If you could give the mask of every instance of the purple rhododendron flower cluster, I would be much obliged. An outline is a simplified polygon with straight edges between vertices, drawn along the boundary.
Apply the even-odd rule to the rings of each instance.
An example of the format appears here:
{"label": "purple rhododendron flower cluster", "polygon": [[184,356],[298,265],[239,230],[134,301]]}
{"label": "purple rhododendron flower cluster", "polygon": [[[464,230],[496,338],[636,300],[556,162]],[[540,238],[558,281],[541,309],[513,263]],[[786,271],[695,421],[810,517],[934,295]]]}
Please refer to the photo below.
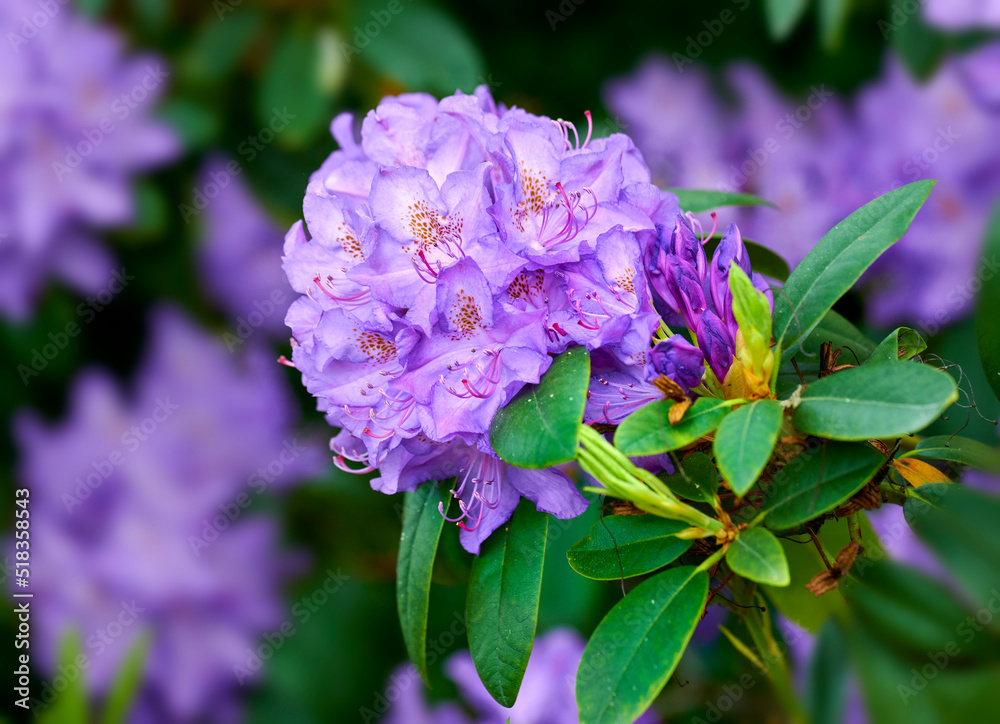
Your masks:
{"label": "purple rhododendron flower cluster", "polygon": [[[284,614],[277,593],[292,560],[280,553],[277,521],[244,510],[261,492],[289,485],[318,470],[323,461],[319,449],[294,437],[294,401],[269,353],[260,347],[235,357],[177,313],[163,309],[153,317],[153,340],[127,398],[114,380],[99,371],[84,372],[75,385],[66,418],[49,424],[30,411],[14,420],[21,459],[18,477],[31,493],[32,608],[38,628],[32,630],[32,651],[43,671],[56,675],[60,641],[74,629],[87,663],[82,675],[92,695],[106,695],[129,653],[143,636],[150,636],[134,721],[239,721],[238,688],[234,670],[259,643],[257,637],[281,622]],[[44,686],[32,708],[52,703]]]}
{"label": "purple rhododendron flower cluster", "polygon": [[241,346],[258,330],[265,335],[274,336],[285,333],[284,318],[293,295],[283,272],[274,262],[283,242],[283,233],[256,200],[241,176],[230,173],[235,163],[220,156],[209,158],[202,170],[199,188],[204,188],[210,183],[225,184],[204,211],[204,224],[198,253],[199,269],[203,288],[219,308],[231,315],[233,321],[223,341],[231,351]]}
{"label": "purple rhododendron flower cluster", "polygon": [[[588,503],[568,478],[557,470],[522,470],[501,462],[491,448],[487,434],[494,415],[525,385],[538,382],[554,355],[575,344],[602,353],[612,373],[644,381],[650,340],[661,324],[653,301],[695,330],[720,375],[732,357],[732,314],[724,312],[728,267],[710,270],[690,220],[680,215],[676,197],[653,186],[642,158],[626,135],[583,139],[573,124],[498,105],[483,86],[472,95],[457,94],[439,101],[423,93],[386,98],[363,120],[359,142],[350,114],[336,117],[331,128],[340,146],[311,178],[304,201],[305,224],[298,222],[286,236],[284,269],[299,294],[285,319],[293,332],[293,362],[331,424],[343,430],[332,442],[339,466],[360,462],[362,471],[380,470],[372,486],[387,493],[414,489],[420,482],[455,477],[463,545],[471,551],[509,517],[523,495],[543,511],[564,519],[582,513]],[[700,351],[677,340],[661,347],[654,356],[661,366],[695,386]],[[737,231],[731,228],[716,257],[747,263]],[[594,397],[606,396],[607,379],[595,383]]]}
{"label": "purple rhododendron flower cluster", "polygon": [[[865,314],[877,325],[914,324],[932,332],[966,314],[975,295],[969,285],[979,271],[990,272],[979,252],[990,211],[1000,191],[1000,148],[993,141],[1000,132],[1000,104],[996,90],[1000,73],[1000,44],[988,44],[967,55],[950,59],[925,83],[916,82],[892,55],[886,60],[882,74],[847,103],[822,84],[814,85],[798,105],[781,95],[758,69],[737,63],[725,71],[726,84],[738,101],[738,111],[729,111],[713,91],[707,74],[695,66],[679,68],[670,60],[652,57],[630,77],[613,81],[606,88],[607,102],[648,160],[655,182],[665,186],[751,192],[778,205],[780,212],[760,206],[737,210],[735,218],[747,238],[763,240],[794,265],[799,262],[830,228],[865,203],[904,184],[926,178],[939,179],[937,188],[904,238],[885,253],[862,281],[869,292]],[[960,240],[942,245],[943,237]]]}
{"label": "purple rhododendron flower cluster", "polygon": [[[476,713],[471,719],[456,702],[447,702],[431,707],[427,704],[419,676],[410,663],[401,667],[392,675],[389,686],[398,692],[387,715],[382,720],[383,724],[505,724],[508,720],[522,724],[578,724],[579,719],[575,693],[575,683],[585,641],[572,629],[556,629],[536,638],[517,700],[512,708],[504,707],[495,701],[482,683],[468,651],[458,652],[445,662],[445,673],[456,683],[463,698]],[[651,709],[636,720],[637,724],[653,724],[659,719]]]}
{"label": "purple rhododendron flower cluster", "polygon": [[38,3],[21,0],[6,0],[0,7],[0,31],[12,56],[0,64],[0,226],[0,314],[18,319],[27,316],[44,281],[52,274],[84,293],[99,291],[108,283],[114,263],[108,251],[94,238],[91,230],[123,224],[133,217],[131,176],[177,156],[181,146],[172,131],[149,115],[169,76],[162,63],[153,57],[125,58],[121,36],[79,18],[70,6],[54,5],[56,12],[40,28],[27,20],[39,15],[48,17]]}

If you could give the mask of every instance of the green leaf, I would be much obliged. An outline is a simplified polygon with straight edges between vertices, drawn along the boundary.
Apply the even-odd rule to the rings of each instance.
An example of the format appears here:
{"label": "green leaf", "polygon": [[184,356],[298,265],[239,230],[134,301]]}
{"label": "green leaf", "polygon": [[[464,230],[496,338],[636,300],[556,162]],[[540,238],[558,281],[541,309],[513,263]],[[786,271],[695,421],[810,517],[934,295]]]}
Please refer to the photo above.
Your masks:
{"label": "green leaf", "polygon": [[622,452],[631,457],[659,454],[681,448],[695,441],[715,429],[731,409],[726,401],[708,397],[701,397],[686,411],[682,419],[675,425],[670,424],[668,414],[674,403],[668,400],[658,401],[644,406],[622,421],[614,436],[614,443]]}
{"label": "green leaf", "polygon": [[821,36],[824,47],[828,50],[836,49],[841,43],[845,26],[847,22],[850,10],[851,0],[819,0],[819,23]]}
{"label": "green leaf", "polygon": [[143,24],[151,28],[160,28],[168,22],[170,13],[170,4],[169,0],[133,0],[133,4],[137,13],[142,20]]}
{"label": "green leaf", "polygon": [[396,597],[400,623],[409,658],[425,681],[427,681],[426,636],[431,581],[435,558],[444,522],[444,518],[438,507],[447,505],[446,496],[438,483],[428,482],[405,494],[402,527],[397,564]]}
{"label": "green leaf", "polygon": [[764,6],[765,18],[769,33],[774,40],[782,41],[788,38],[800,21],[808,6],[808,0],[765,0]]}
{"label": "green leaf", "polygon": [[894,21],[891,25],[883,20],[879,25],[883,38],[891,41],[894,50],[912,75],[919,81],[927,80],[939,65],[949,45],[949,39],[944,32],[927,24],[919,12],[905,13],[903,22]]}
{"label": "green leaf", "polygon": [[840,440],[861,440],[896,437],[916,432],[930,424],[950,405],[958,399],[957,387],[952,377],[945,372],[926,365],[910,362],[900,362],[858,366],[832,374],[809,385],[793,415],[794,425],[805,433]]}
{"label": "green leaf", "polygon": [[[860,363],[872,354],[876,348],[875,343],[870,340],[850,322],[834,310],[830,310],[809,335],[802,345],[798,361],[801,365],[804,356],[813,359],[818,362],[820,343],[831,341],[834,349],[846,348],[843,353],[847,361]],[[853,359],[856,354],[858,359]]]}
{"label": "green leaf", "polygon": [[533,469],[542,469],[569,461],[575,457],[577,448],[577,430],[583,417],[590,374],[590,355],[584,347],[572,347],[557,357],[537,385],[528,386],[507,405],[496,412],[490,431],[490,441],[496,453],[505,461],[518,467]]}
{"label": "green leaf", "polygon": [[634,721],[646,711],[672,674],[691,637],[700,618],[708,590],[708,574],[691,567],[671,568],[642,582],[614,607],[600,623],[585,648],[577,674],[576,692],[581,724],[617,724]]}
{"label": "green leaf", "polygon": [[[274,142],[286,147],[304,148],[326,125],[330,116],[327,99],[321,87],[319,75],[320,63],[318,38],[314,29],[304,26],[295,26],[285,30],[280,34],[270,55],[263,64],[264,70],[258,89],[257,108],[257,119],[261,126],[260,134],[274,132]],[[262,144],[268,136],[259,136]]]}
{"label": "green leaf", "polygon": [[[916,569],[897,564],[888,559],[876,561],[861,557],[856,560],[850,576],[841,581],[841,587],[849,607],[863,622],[866,627],[895,648],[906,649],[919,656],[929,651],[940,651],[951,641],[957,641],[956,628],[971,612],[952,595],[945,586]],[[969,646],[963,643],[962,648],[965,653],[980,656],[996,646],[996,640],[989,641],[990,636],[981,636]]]}
{"label": "green leaf", "polygon": [[722,421],[716,433],[713,448],[719,470],[737,496],[744,496],[751,488],[766,466],[776,443],[783,419],[783,409],[779,403],[773,400],[758,400],[735,410]]}
{"label": "green leaf", "polygon": [[744,332],[744,337],[747,339],[749,330],[756,329],[766,338],[766,345],[770,347],[771,329],[771,307],[763,293],[755,289],[749,277],[739,266],[735,259],[731,264],[729,284],[733,299],[733,312],[740,329]]}
{"label": "green leaf", "polygon": [[186,81],[199,84],[217,82],[228,76],[248,50],[261,28],[263,23],[261,16],[251,8],[244,8],[228,17],[222,22],[213,17],[203,22],[190,45],[181,56],[179,63],[179,71]]}
{"label": "green leaf", "polygon": [[864,272],[879,256],[902,236],[931,191],[935,182],[924,180],[902,187],[872,201],[839,223],[823,237],[789,276],[781,294],[775,297],[774,334],[783,350],[782,365],[798,350],[801,340],[807,337],[836,301],[854,285]]}
{"label": "green leaf", "polygon": [[76,630],[69,630],[60,638],[58,657],[58,663],[69,671],[77,671],[78,675],[74,677],[65,677],[67,681],[66,687],[49,707],[44,709],[37,720],[43,724],[88,724],[91,720],[87,692],[84,679],[85,670],[81,665],[81,660],[86,661],[86,656],[82,653],[81,638]]}
{"label": "green leaf", "polygon": [[835,618],[830,618],[820,628],[808,667],[805,691],[803,699],[811,724],[842,724],[847,700],[849,675],[849,650],[844,639],[844,634]]}
{"label": "green leaf", "polygon": [[927,544],[944,563],[947,569],[980,604],[984,605],[993,598],[1000,599],[996,592],[1000,587],[1000,542],[1000,498],[960,484],[944,483],[932,483],[907,492],[909,496],[904,505],[904,515],[909,526],[923,542]]}
{"label": "green leaf", "polygon": [[721,207],[738,206],[755,206],[762,205],[777,208],[773,203],[749,194],[718,191],[674,188],[668,188],[663,190],[676,194],[680,206],[683,210],[693,213],[699,213]]}
{"label": "green leaf", "polygon": [[95,19],[103,15],[107,11],[109,4],[109,0],[76,0],[75,7],[81,14],[91,19]]}
{"label": "green leaf", "polygon": [[480,555],[473,563],[466,604],[469,644],[474,663],[484,685],[497,702],[506,707],[514,706],[532,648],[537,621],[549,516],[536,510],[531,501],[523,500],[506,525],[496,531],[483,544]]}
{"label": "green leaf", "polygon": [[[782,282],[786,281],[790,272],[787,262],[778,254],[765,246],[743,238],[752,270]],[[722,236],[718,234],[708,239],[703,246],[707,256],[711,258],[720,243]]]}
{"label": "green leaf", "polygon": [[670,475],[659,475],[660,479],[678,496],[687,500],[704,502],[710,504],[714,504],[714,499],[718,486],[718,472],[710,457],[703,452],[695,452],[687,455],[679,463],[675,460],[675,473]]}
{"label": "green leaf", "polygon": [[676,533],[690,526],[686,523],[648,515],[608,516],[593,525],[588,536],[574,544],[567,553],[570,566],[580,575],[597,580],[613,580],[641,575],[654,571],[672,562],[691,547],[692,541],[675,538]]}
{"label": "green leaf", "polygon": [[[484,82],[485,66],[476,45],[450,15],[435,8],[416,5],[404,5],[404,9],[389,22],[379,35],[372,38],[366,47],[360,49],[360,58],[378,72],[395,80],[408,90],[453,94],[457,88],[470,93],[477,84]],[[371,15],[364,15],[362,25],[371,19]]]}
{"label": "green leaf", "polygon": [[977,441],[968,438],[943,435],[925,438],[917,444],[916,449],[897,456],[901,458],[914,457],[948,461],[971,466],[978,469],[1000,474],[1000,450]]}
{"label": "green leaf", "polygon": [[220,119],[216,110],[184,97],[176,97],[162,104],[156,114],[172,126],[179,136],[185,149],[189,151],[197,150],[212,143],[218,136],[221,125]]}
{"label": "green leaf", "polygon": [[136,642],[129,651],[124,660],[107,696],[102,717],[102,724],[123,724],[126,720],[129,712],[138,694],[142,681],[143,670],[151,644],[151,637],[143,634]]}
{"label": "green leaf", "polygon": [[805,451],[791,461],[775,476],[767,490],[768,495],[775,496],[766,505],[766,524],[773,530],[785,530],[806,522],[838,506],[860,490],[878,471],[885,461],[885,457],[869,444],[830,442]]}
{"label": "green leaf", "polygon": [[887,336],[865,362],[865,364],[886,362],[907,361],[927,348],[926,342],[918,332],[910,328],[899,327]]}
{"label": "green leaf", "polygon": [[993,270],[989,276],[983,275],[983,285],[978,297],[976,311],[976,335],[980,361],[984,372],[995,397],[1000,401],[1000,325],[995,317],[1000,306],[1000,274],[995,273],[1000,253],[1000,203],[994,211],[989,223],[982,257]]}
{"label": "green leaf", "polygon": [[788,563],[780,543],[771,532],[756,526],[740,534],[731,544],[726,554],[726,562],[735,574],[757,582],[780,587],[787,586],[790,582],[790,575]]}

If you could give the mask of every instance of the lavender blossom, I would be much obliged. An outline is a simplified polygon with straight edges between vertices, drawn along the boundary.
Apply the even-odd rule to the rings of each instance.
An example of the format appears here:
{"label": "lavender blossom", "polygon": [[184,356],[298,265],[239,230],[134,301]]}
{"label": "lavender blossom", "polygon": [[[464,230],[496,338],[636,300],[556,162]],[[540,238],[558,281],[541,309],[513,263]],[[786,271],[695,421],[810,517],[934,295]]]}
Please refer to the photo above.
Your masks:
{"label": "lavender blossom", "polygon": [[270,355],[258,348],[236,359],[175,312],[162,311],[153,317],[153,341],[128,397],[105,373],[87,372],[75,384],[67,418],[50,425],[31,413],[22,413],[14,424],[21,457],[19,479],[31,491],[36,628],[40,671],[55,672],[58,643],[73,628],[79,633],[87,660],[86,683],[93,696],[106,694],[126,655],[142,634],[152,636],[137,705],[136,720],[162,722],[210,717],[215,721],[238,721],[237,686],[233,670],[257,644],[257,636],[282,622],[282,607],[276,596],[289,557],[277,554],[278,531],[274,521],[245,512],[244,506],[265,490],[291,484],[319,468],[316,448],[295,438],[293,404]]}
{"label": "lavender blossom", "polygon": [[927,0],[924,6],[925,18],[929,23],[951,30],[961,30],[971,28],[1000,28],[1000,3],[996,0]]}
{"label": "lavender blossom", "polygon": [[0,7],[0,31],[10,48],[0,67],[0,201],[0,314],[15,318],[27,317],[46,279],[54,275],[81,292],[96,292],[108,282],[114,264],[110,253],[94,238],[93,230],[127,223],[134,215],[130,177],[175,157],[180,145],[172,132],[148,116],[170,73],[153,57],[125,58],[122,40],[110,30],[99,28],[76,16],[72,8],[61,4],[42,27],[26,21],[42,13],[39,5],[25,0],[11,0]]}
{"label": "lavender blossom", "polygon": [[202,171],[202,188],[214,178],[228,178],[227,184],[212,201],[205,213],[205,225],[198,253],[203,287],[215,303],[233,318],[236,335],[226,341],[231,348],[238,346],[257,329],[271,336],[283,335],[286,329],[283,320],[292,299],[292,291],[285,276],[276,262],[280,257],[284,234],[253,197],[242,177],[229,173],[235,163],[218,156],[207,161]]}
{"label": "lavender blossom", "polygon": [[[579,720],[575,694],[577,671],[586,641],[570,629],[556,629],[536,639],[517,700],[513,707],[504,707],[495,701],[480,681],[470,654],[464,651],[451,656],[445,663],[445,671],[457,685],[463,698],[475,712],[474,718],[466,718],[457,706],[449,702],[430,710],[425,702],[419,677],[406,675],[409,665],[392,677],[394,681],[412,682],[411,686],[399,687],[403,693],[383,720],[383,724],[473,724],[505,724],[508,720],[522,724],[578,724]],[[659,720],[651,709],[636,720],[637,724],[652,724]]]}
{"label": "lavender blossom", "polygon": [[439,101],[419,93],[384,99],[362,122],[360,143],[353,134],[353,120],[344,114],[333,121],[332,130],[340,146],[311,178],[304,201],[305,224],[297,223],[285,238],[285,271],[298,297],[285,318],[293,333],[292,361],[330,424],[343,430],[332,442],[338,465],[361,472],[381,470],[372,486],[386,493],[411,490],[424,481],[455,476],[462,544],[471,552],[508,517],[523,495],[541,510],[565,519],[581,514],[587,502],[561,472],[518,470],[499,460],[488,443],[492,416],[525,385],[538,382],[556,354],[573,344],[609,351],[625,364],[645,364],[650,338],[659,323],[642,267],[658,218],[674,219],[679,211],[675,197],[654,187],[640,155],[626,136],[595,139],[572,125],[497,105],[484,87],[471,95],[457,94]]}

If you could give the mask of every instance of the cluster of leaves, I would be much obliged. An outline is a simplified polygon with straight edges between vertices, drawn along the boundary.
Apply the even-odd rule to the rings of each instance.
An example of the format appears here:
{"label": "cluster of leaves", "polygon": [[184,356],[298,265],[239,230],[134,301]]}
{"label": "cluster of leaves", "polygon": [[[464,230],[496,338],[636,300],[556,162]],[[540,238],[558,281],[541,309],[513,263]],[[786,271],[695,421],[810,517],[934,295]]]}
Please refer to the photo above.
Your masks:
{"label": "cluster of leaves", "polygon": [[[917,182],[876,199],[833,228],[776,291],[773,319],[733,274],[734,307],[741,329],[761,338],[775,360],[770,396],[757,399],[700,398],[671,423],[672,400],[654,402],[634,412],[614,430],[614,446],[582,421],[591,365],[586,350],[575,347],[557,358],[539,385],[529,388],[496,416],[490,438],[498,454],[510,464],[540,469],[576,459],[603,487],[590,490],[623,500],[568,552],[569,565],[580,575],[609,582],[644,576],[602,620],[586,646],[576,682],[582,723],[630,722],[648,708],[672,674],[708,604],[723,602],[743,618],[753,646],[724,631],[741,651],[770,674],[780,694],[786,685],[762,660],[774,646],[769,618],[759,612],[763,592],[794,621],[806,619],[815,599],[804,590],[801,566],[790,565],[785,541],[795,535],[811,537],[827,566],[809,585],[817,596],[837,587],[858,614],[851,625],[909,631],[915,620],[931,633],[913,647],[925,651],[961,618],[962,603],[922,574],[856,554],[870,552],[876,537],[858,511],[891,503],[903,505],[907,522],[949,565],[974,598],[984,606],[997,585],[985,572],[999,570],[998,500],[950,481],[930,460],[1000,471],[996,450],[959,437],[915,437],[960,398],[956,382],[946,370],[920,361],[926,344],[915,330],[900,327],[876,345],[831,308],[882,252],[900,238],[931,191],[933,182]],[[517,696],[535,634],[548,518],[523,502],[507,526],[496,532],[473,563],[466,600],[470,647],[482,680],[497,701],[510,707]],[[443,521],[436,508],[445,499],[438,485],[428,484],[408,496],[399,560],[398,604],[408,650],[419,670],[426,672],[424,640],[431,575]],[[982,325],[980,346],[988,379],[1000,377],[996,325]],[[670,453],[675,473],[657,478],[634,467],[628,458]],[[746,202],[688,192],[683,201],[690,206]],[[850,545],[835,543],[826,522],[847,518]],[[833,345],[850,349],[856,364],[843,364]],[[840,646],[843,636],[823,632],[821,646]],[[855,652],[869,645],[864,635],[849,637]],[[610,470],[625,470],[631,482],[619,486]],[[922,608],[928,590],[941,611]],[[799,704],[789,695],[785,702],[794,713]],[[708,593],[712,577],[721,583]],[[717,595],[725,587],[733,599]]]}

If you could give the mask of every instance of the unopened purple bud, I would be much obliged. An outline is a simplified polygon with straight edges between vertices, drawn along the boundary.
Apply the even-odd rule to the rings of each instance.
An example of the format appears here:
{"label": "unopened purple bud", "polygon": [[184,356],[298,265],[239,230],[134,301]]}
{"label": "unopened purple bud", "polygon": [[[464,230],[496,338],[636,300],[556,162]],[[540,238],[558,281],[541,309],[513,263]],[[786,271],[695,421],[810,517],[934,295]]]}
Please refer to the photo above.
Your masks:
{"label": "unopened purple bud", "polygon": [[727,326],[714,312],[708,310],[701,315],[696,330],[698,343],[704,355],[718,380],[723,381],[731,365],[735,351],[734,338]]}
{"label": "unopened purple bud", "polygon": [[707,260],[701,243],[693,231],[687,218],[678,214],[669,243],[669,252],[692,265],[697,272],[700,281],[704,281],[707,271]]}
{"label": "unopened purple bud", "polygon": [[704,371],[704,356],[701,350],[676,333],[668,339],[657,343],[650,353],[646,374],[648,381],[662,375],[667,377],[682,387],[686,392],[700,384]]}

